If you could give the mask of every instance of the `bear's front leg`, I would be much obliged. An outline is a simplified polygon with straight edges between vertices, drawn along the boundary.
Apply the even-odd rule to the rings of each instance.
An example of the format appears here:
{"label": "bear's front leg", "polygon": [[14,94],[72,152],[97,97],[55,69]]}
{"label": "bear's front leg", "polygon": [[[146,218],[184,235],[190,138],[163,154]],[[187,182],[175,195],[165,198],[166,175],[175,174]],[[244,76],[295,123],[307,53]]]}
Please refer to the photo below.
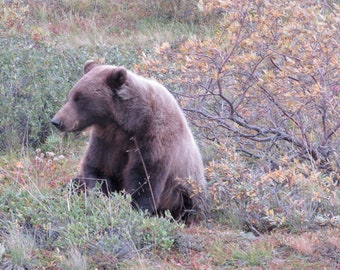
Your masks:
{"label": "bear's front leg", "polygon": [[93,167],[89,166],[83,166],[83,168],[80,174],[76,177],[72,179],[72,184],[75,189],[80,192],[85,190],[94,188],[100,175],[99,176],[98,170]]}
{"label": "bear's front leg", "polygon": [[77,191],[85,191],[89,189],[93,189],[96,185],[98,183],[100,184],[101,190],[104,194],[109,195],[111,192],[116,190],[116,189],[113,185],[113,181],[108,177],[103,175],[98,169],[88,164],[83,164],[82,172],[81,172],[80,176],[77,177],[72,179],[72,181],[76,187]]}
{"label": "bear's front leg", "polygon": [[81,180],[82,184],[84,184],[86,189],[90,189],[94,188],[97,182],[102,180],[102,176],[103,177],[101,173],[98,169],[94,167],[89,164],[84,164],[82,169]]}
{"label": "bear's front leg", "polygon": [[[131,195],[132,199],[132,203],[135,208],[143,210],[147,210],[151,215],[157,214],[158,209],[162,192],[163,192],[166,178],[164,171],[156,164],[150,165],[143,163],[137,160],[133,166],[129,166],[125,169],[123,177],[124,187],[125,191]],[[148,171],[147,167],[148,168],[152,168],[152,170]]]}

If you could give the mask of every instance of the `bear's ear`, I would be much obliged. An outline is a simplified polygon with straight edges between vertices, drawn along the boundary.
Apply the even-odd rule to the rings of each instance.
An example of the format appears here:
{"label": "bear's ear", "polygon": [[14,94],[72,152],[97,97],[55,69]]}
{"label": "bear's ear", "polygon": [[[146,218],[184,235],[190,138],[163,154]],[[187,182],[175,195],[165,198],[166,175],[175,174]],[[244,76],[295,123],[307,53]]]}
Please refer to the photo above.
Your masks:
{"label": "bear's ear", "polygon": [[91,60],[88,60],[84,65],[84,74],[88,73],[91,69],[98,65],[95,61]]}
{"label": "bear's ear", "polygon": [[124,84],[127,78],[127,70],[123,67],[117,67],[112,70],[107,79],[107,84],[114,90]]}

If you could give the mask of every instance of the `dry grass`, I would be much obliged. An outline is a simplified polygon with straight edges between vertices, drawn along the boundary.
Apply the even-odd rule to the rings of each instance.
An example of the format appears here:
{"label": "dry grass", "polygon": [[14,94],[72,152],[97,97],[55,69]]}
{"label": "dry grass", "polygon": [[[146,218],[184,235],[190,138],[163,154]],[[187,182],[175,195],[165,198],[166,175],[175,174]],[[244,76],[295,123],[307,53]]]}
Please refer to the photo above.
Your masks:
{"label": "dry grass", "polygon": [[181,8],[185,8],[182,12],[180,8],[175,13],[170,10],[174,7],[164,0],[155,0],[151,3],[147,1],[137,1],[133,2],[119,1],[112,0],[108,1],[89,0],[83,1],[69,1],[68,0],[47,2],[33,1],[26,0],[18,5],[12,5],[12,10],[15,10],[12,16],[4,21],[5,24],[14,20],[23,22],[20,26],[20,31],[26,32],[35,40],[49,43],[60,42],[65,46],[66,44],[75,47],[92,47],[115,44],[130,49],[132,48],[140,50],[151,48],[165,41],[174,41],[181,36],[185,36],[196,33],[209,33],[211,30],[211,25],[207,23],[197,23],[189,22],[185,19],[190,17],[179,14],[195,7],[194,1],[189,1],[183,6],[181,3]]}
{"label": "dry grass", "polygon": [[313,254],[320,243],[320,241],[315,233],[309,232],[305,232],[300,235],[291,235],[287,237],[286,241],[288,246],[292,247],[294,249],[298,252],[303,255],[309,256],[313,255]]}

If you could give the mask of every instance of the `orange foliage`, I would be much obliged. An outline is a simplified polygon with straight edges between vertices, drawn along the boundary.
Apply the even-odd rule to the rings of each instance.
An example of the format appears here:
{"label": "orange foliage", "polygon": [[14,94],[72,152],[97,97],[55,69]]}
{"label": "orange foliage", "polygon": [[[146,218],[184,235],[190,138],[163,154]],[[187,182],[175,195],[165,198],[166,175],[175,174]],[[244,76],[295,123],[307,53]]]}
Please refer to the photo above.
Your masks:
{"label": "orange foliage", "polygon": [[336,6],[321,5],[318,1],[234,1],[200,1],[200,8],[203,13],[214,13],[220,17],[218,28],[211,36],[203,38],[194,36],[175,44],[163,43],[151,54],[142,56],[141,63],[135,67],[138,71],[157,78],[172,89],[194,124],[199,127],[204,137],[222,144],[225,137],[233,137],[240,150],[254,157],[279,158],[277,153],[284,154],[288,153],[290,158],[301,157],[320,162],[328,161],[331,156],[339,163],[339,137],[335,136],[340,127],[339,109],[340,85],[340,34],[340,8]]}

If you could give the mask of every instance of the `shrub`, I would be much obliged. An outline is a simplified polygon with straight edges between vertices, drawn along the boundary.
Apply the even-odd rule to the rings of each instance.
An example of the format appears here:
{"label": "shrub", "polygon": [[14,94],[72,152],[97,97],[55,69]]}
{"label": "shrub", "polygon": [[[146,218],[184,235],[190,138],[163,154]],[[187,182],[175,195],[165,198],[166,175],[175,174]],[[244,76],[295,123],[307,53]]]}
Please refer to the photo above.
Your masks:
{"label": "shrub", "polygon": [[8,37],[2,39],[0,45],[0,63],[1,67],[0,74],[0,151],[12,150],[24,145],[29,146],[36,147],[45,141],[52,132],[49,122],[51,118],[60,107],[65,100],[68,92],[72,86],[82,74],[82,67],[84,62],[89,59],[96,58],[106,59],[108,62],[128,66],[133,62],[133,58],[129,54],[123,55],[116,46],[105,47],[90,49],[65,47],[61,49],[56,46],[52,46],[42,43],[36,43],[30,39],[20,38]]}
{"label": "shrub", "polygon": [[[39,263],[39,268],[44,265],[43,255],[48,251],[52,252],[48,256],[51,261],[57,255],[59,264],[65,269],[91,267],[91,265],[106,267],[115,264],[133,256],[137,256],[141,250],[161,251],[170,249],[174,244],[178,231],[182,227],[168,217],[161,218],[155,217],[149,217],[144,213],[131,209],[131,197],[116,193],[109,197],[102,195],[99,188],[92,190],[87,194],[73,195],[67,187],[62,190],[58,189],[42,190],[40,186],[34,183],[29,179],[23,179],[15,172],[7,171],[6,177],[1,181],[12,181],[4,185],[0,185],[1,196],[0,205],[1,221],[0,242],[5,242],[5,257],[11,260],[13,264],[24,265],[29,269],[34,269],[35,263]],[[34,165],[28,162],[21,168],[27,172],[33,169]],[[60,162],[56,162],[54,166],[62,166]],[[105,260],[96,261],[99,258],[105,258]],[[19,235],[23,241],[19,243]],[[20,244],[20,250],[15,246]],[[11,233],[15,227],[15,234]],[[40,181],[47,181],[45,174],[45,179]]]}
{"label": "shrub", "polygon": [[152,54],[146,55],[136,69],[155,77],[171,87],[194,124],[199,128],[201,137],[224,146],[231,138],[239,151],[253,158],[264,159],[275,165],[281,157],[287,154],[291,160],[298,158],[310,160],[321,166],[330,161],[339,168],[339,136],[335,136],[340,127],[338,115],[340,75],[338,45],[340,41],[338,20],[340,9],[336,4],[322,5],[317,1],[302,2],[293,0],[287,2],[277,1],[271,2],[261,1],[204,1],[204,12],[212,12],[219,9],[221,14],[218,30],[210,37],[192,37],[174,44],[164,42],[157,47]]}
{"label": "shrub", "polygon": [[340,190],[333,181],[331,176],[327,176],[299,161],[289,162],[287,157],[281,160],[282,166],[275,170],[268,172],[250,167],[248,163],[244,162],[238,153],[218,162],[211,162],[206,171],[210,186],[209,192],[211,196],[211,213],[213,217],[233,228],[252,232],[257,235],[274,230],[281,229],[291,232],[296,232],[319,228],[326,226],[337,226],[334,221],[339,218],[340,210]]}
{"label": "shrub", "polygon": [[189,23],[193,23],[199,20],[199,13],[198,4],[199,0],[178,0],[174,1],[160,0],[152,0],[150,1],[144,1],[139,4],[143,10],[145,10],[146,14],[152,17],[161,17],[175,21],[180,21]]}
{"label": "shrub", "polygon": [[20,33],[24,31],[26,22],[27,15],[29,11],[29,10],[28,6],[21,3],[17,1],[2,1],[2,3],[0,3],[0,34],[1,36],[9,34]]}

